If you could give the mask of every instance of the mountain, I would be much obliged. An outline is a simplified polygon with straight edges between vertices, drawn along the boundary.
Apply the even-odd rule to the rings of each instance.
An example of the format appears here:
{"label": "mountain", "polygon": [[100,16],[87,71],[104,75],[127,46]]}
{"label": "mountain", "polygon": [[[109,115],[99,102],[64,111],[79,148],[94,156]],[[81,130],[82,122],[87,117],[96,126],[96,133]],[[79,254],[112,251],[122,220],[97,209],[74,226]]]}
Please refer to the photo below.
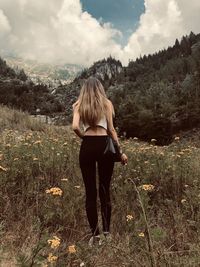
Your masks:
{"label": "mountain", "polygon": [[89,69],[83,69],[81,73],[70,83],[65,85],[60,84],[50,94],[49,87],[41,84],[35,85],[31,82],[23,71],[15,71],[11,68],[2,60],[0,62],[0,102],[7,103],[31,112],[35,112],[36,108],[40,107],[43,114],[47,114],[57,113],[58,122],[65,123],[71,123],[72,115],[72,105],[76,100],[78,96],[84,80],[92,75],[98,77],[104,85],[107,95],[112,101],[114,105],[116,116],[113,123],[118,127],[118,134],[128,137],[137,137],[146,141],[151,141],[151,139],[156,139],[155,143],[158,145],[165,145],[172,142],[174,135],[180,134],[180,132],[189,130],[200,127],[200,34],[194,34],[192,31],[189,35],[183,36],[181,40],[175,40],[174,45],[150,55],[145,55],[135,60],[130,60],[128,66],[123,67],[121,62],[111,57],[95,62]]}
{"label": "mountain", "polygon": [[51,94],[47,85],[39,84],[35,85],[27,76],[24,71],[25,70],[20,70],[16,71],[12,68],[7,65],[6,61],[0,58],[0,103],[23,110],[23,111],[27,111],[32,114],[38,114],[51,115],[54,113],[61,112],[65,109],[55,95]]}
{"label": "mountain", "polygon": [[77,99],[83,80],[92,75],[98,77],[102,82],[106,90],[107,94],[114,104],[116,116],[114,121],[119,130],[119,135],[125,135],[128,137],[137,137],[148,142],[152,139],[156,139],[156,144],[161,145],[169,144],[173,140],[173,136],[185,130],[189,130],[200,126],[200,34],[195,35],[192,31],[189,35],[183,36],[180,41],[176,40],[173,46],[150,55],[145,55],[133,61],[131,60],[127,67],[122,67],[121,63],[111,57],[95,63],[89,69],[85,69],[72,83],[63,87],[58,87],[55,93],[59,95],[59,98],[63,98],[63,103],[66,107],[66,115],[71,122],[72,111],[71,107],[73,102]]}
{"label": "mountain", "polygon": [[61,85],[65,85],[71,83],[77,75],[78,74],[83,70],[83,66],[72,64],[57,65],[41,63],[38,62],[33,60],[27,60],[20,58],[12,56],[6,56],[5,59],[8,65],[14,69],[16,73],[22,69],[23,69],[29,78],[36,84],[41,84],[41,83],[45,84],[52,90],[56,88]]}
{"label": "mountain", "polygon": [[[71,106],[76,99],[80,90],[83,80],[92,75],[97,76],[107,88],[111,85],[113,85],[118,75],[122,70],[122,66],[121,62],[110,57],[94,63],[90,68],[82,70],[82,71],[71,83],[63,85],[60,81],[56,87],[49,88],[49,84],[44,84],[37,78],[36,84],[34,81],[33,71],[42,77],[44,82],[48,72],[50,76],[53,72],[55,75],[55,68],[51,69],[49,65],[35,65],[31,62],[25,64],[24,60],[13,58],[15,57],[10,57],[9,65],[2,59],[0,59],[0,78],[1,82],[0,87],[0,103],[15,107],[29,112],[32,114],[38,113],[48,115],[56,115],[57,123],[62,123],[66,124],[66,118],[70,123],[71,117]],[[65,68],[72,77],[82,68],[75,65],[64,65]],[[28,74],[25,74],[23,69],[27,70]],[[30,78],[30,73],[32,73],[32,78]],[[14,69],[10,67],[14,65]]]}
{"label": "mountain", "polygon": [[122,72],[118,76],[115,85],[110,87],[107,93],[113,102],[116,110],[116,125],[118,126],[120,134],[125,133],[127,137],[132,137],[136,136],[144,140],[157,139],[156,144],[168,144],[172,141],[173,136],[184,130],[189,130],[200,125],[200,34],[195,35],[192,31],[189,35],[183,36],[180,41],[176,40],[173,46],[150,55],[146,55],[129,62],[128,66],[123,68]]}
{"label": "mountain", "polygon": [[121,72],[123,68],[121,62],[111,57],[95,62],[90,68],[82,70],[81,74],[76,77],[73,82],[67,85],[63,86],[59,86],[54,92],[54,93],[59,99],[66,108],[66,112],[65,116],[68,118],[68,122],[72,121],[71,120],[72,112],[71,107],[72,109],[72,105],[76,100],[77,98],[84,80],[91,76],[94,76],[98,78],[102,83],[106,89],[115,84],[115,82],[118,76]]}

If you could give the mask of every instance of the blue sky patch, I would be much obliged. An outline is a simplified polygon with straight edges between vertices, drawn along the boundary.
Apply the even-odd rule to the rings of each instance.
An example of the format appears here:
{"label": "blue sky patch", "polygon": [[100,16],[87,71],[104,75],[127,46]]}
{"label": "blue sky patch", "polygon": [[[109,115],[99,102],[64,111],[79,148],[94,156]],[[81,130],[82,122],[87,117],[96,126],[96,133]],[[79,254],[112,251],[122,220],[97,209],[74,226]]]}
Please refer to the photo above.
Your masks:
{"label": "blue sky patch", "polygon": [[94,17],[99,20],[103,22],[109,22],[113,24],[115,28],[121,31],[123,35],[118,41],[124,46],[127,42],[129,37],[136,29],[138,25],[140,15],[144,12],[144,0],[81,0],[83,9],[89,13]]}

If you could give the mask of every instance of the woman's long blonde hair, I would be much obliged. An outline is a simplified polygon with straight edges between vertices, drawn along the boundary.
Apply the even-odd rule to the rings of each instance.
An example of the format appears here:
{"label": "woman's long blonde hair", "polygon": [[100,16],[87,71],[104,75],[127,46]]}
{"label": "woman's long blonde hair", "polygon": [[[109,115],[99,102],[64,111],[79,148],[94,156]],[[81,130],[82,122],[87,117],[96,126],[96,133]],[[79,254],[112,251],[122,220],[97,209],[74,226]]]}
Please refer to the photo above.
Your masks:
{"label": "woman's long blonde hair", "polygon": [[[86,124],[86,123],[93,127],[95,127],[95,126],[104,115],[107,117],[108,99],[105,92],[104,88],[100,81],[97,78],[93,77],[89,77],[84,83],[81,89],[80,94],[78,100],[78,104],[80,117],[83,123]],[[113,113],[114,115],[114,111],[113,109]]]}

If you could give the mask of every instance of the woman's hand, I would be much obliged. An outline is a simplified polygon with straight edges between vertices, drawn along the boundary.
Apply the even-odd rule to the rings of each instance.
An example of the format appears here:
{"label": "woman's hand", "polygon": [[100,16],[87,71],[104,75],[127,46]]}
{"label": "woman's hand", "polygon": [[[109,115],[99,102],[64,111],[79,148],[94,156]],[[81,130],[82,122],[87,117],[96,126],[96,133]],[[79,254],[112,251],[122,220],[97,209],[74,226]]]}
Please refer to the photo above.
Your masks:
{"label": "woman's hand", "polygon": [[122,153],[121,158],[121,162],[123,165],[127,165],[128,162],[128,158],[125,153]]}

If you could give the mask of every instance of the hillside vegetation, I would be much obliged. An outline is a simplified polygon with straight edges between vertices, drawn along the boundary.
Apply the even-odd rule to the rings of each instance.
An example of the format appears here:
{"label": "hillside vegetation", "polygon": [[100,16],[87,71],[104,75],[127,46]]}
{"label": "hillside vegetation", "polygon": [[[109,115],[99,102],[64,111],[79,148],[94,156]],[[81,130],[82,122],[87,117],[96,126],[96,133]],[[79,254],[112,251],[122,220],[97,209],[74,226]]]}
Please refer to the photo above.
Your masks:
{"label": "hillside vegetation", "polygon": [[12,68],[10,68],[4,60],[0,58],[0,103],[8,106],[16,108],[20,110],[29,112],[31,114],[38,114],[38,113],[47,115],[51,115],[58,112],[60,113],[64,111],[64,108],[59,100],[55,96],[50,93],[49,89],[46,85],[42,84],[35,85],[26,75],[23,70],[19,70],[17,74]]}
{"label": "hillside vegetation", "polygon": [[[29,116],[4,107],[0,107],[0,123],[1,127],[0,144],[0,254],[0,266],[60,266],[114,267],[161,266],[200,266],[200,242],[199,238],[200,224],[200,212],[199,208],[200,190],[200,156],[199,137],[190,137],[182,140],[181,136],[173,137],[173,142],[168,146],[156,146],[154,138],[150,144],[140,141],[136,138],[120,141],[129,158],[129,162],[127,166],[116,163],[111,185],[112,211],[111,228],[113,239],[110,243],[102,239],[102,245],[92,248],[88,247],[87,243],[90,236],[85,210],[85,191],[78,164],[78,157],[80,141],[68,128],[43,125],[31,120]],[[191,142],[191,138],[196,139],[195,143]],[[100,202],[98,206],[100,212]]]}
{"label": "hillside vegetation", "polygon": [[173,140],[173,135],[185,130],[189,130],[200,125],[200,34],[195,35],[192,31],[188,36],[183,36],[180,41],[176,40],[173,46],[150,55],[145,55],[142,57],[130,61],[127,67],[123,67],[119,61],[111,57],[94,63],[90,68],[84,70],[81,75],[74,80],[70,85],[58,88],[57,92],[63,97],[64,105],[66,108],[66,113],[69,123],[72,110],[72,104],[76,99],[79,93],[84,79],[92,75],[100,79],[114,105],[116,113],[115,123],[119,130],[120,134],[126,134],[127,138],[136,136],[142,140],[149,141],[153,138],[157,139],[155,144],[162,145],[170,144]]}
{"label": "hillside vegetation", "polygon": [[166,49],[158,52],[152,55],[146,55],[134,61],[130,61],[127,67],[124,67],[122,72],[118,75],[117,80],[115,85],[109,88],[109,94],[116,108],[116,122],[121,132],[125,131],[127,136],[136,136],[144,140],[151,140],[151,138],[157,139],[157,144],[169,144],[172,140],[173,135],[179,133],[179,131],[191,129],[200,125],[200,34],[196,35],[191,32],[188,36],[184,36],[180,41],[176,40],[175,45]]}
{"label": "hillside vegetation", "polygon": [[200,34],[194,34],[192,31],[189,35],[183,36],[181,40],[176,40],[173,46],[167,48],[150,55],[145,55],[135,60],[130,60],[128,66],[123,67],[120,61],[110,57],[95,62],[92,66],[85,70],[68,85],[63,86],[61,85],[50,93],[48,87],[42,84],[36,85],[31,84],[27,79],[26,74],[22,71],[17,74],[7,66],[5,62],[0,59],[0,103],[12,106],[29,112],[35,114],[38,107],[41,114],[56,115],[58,123],[65,125],[71,123],[72,105],[76,100],[78,96],[84,80],[92,75],[98,77],[104,85],[108,96],[112,101],[114,105],[116,113],[115,124],[118,128],[120,134],[129,137],[137,136],[140,140],[149,141],[154,137],[157,145],[165,145],[170,144],[173,140],[173,136],[181,131],[189,130],[200,126]]}

